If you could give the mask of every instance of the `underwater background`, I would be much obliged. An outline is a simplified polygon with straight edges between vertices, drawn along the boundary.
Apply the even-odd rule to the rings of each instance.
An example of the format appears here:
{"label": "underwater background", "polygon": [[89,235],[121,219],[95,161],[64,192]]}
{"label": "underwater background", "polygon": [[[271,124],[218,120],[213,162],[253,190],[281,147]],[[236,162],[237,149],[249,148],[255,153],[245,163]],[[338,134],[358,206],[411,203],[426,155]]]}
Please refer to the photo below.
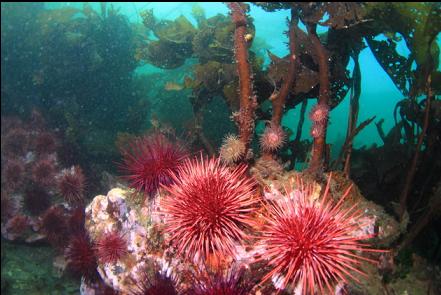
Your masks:
{"label": "underwater background", "polygon": [[[342,3],[308,2],[295,4],[279,2],[233,3],[138,3],[9,3],[1,3],[1,168],[2,294],[277,294],[441,294],[441,221],[441,69],[439,64],[441,39],[441,5],[437,3]],[[350,241],[345,244],[331,244],[336,240]],[[294,248],[292,240],[304,243]]]}

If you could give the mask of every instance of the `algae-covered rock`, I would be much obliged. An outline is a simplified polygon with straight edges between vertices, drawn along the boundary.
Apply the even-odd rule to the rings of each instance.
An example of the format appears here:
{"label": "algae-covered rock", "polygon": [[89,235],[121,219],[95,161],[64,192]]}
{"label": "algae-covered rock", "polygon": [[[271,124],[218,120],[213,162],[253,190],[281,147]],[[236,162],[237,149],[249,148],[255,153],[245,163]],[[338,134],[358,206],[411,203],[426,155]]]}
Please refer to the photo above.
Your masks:
{"label": "algae-covered rock", "polygon": [[332,172],[331,189],[331,193],[335,196],[342,196],[345,190],[350,186],[352,186],[350,193],[347,198],[348,200],[348,206],[357,203],[359,208],[364,210],[365,217],[371,221],[372,230],[376,235],[372,242],[374,244],[384,248],[391,247],[392,243],[397,240],[400,234],[400,230],[399,223],[391,215],[387,213],[383,207],[373,202],[366,199],[361,193],[357,185],[352,180],[348,180],[341,172]]}
{"label": "algae-covered rock", "polygon": [[151,209],[156,205],[145,206],[143,202],[139,202],[139,198],[134,195],[134,191],[118,188],[114,188],[108,192],[107,196],[101,195],[96,196],[86,209],[86,219],[85,226],[95,244],[104,234],[112,232],[118,232],[125,240],[127,244],[127,253],[115,262],[103,263],[99,260],[98,269],[99,274],[106,284],[116,290],[124,293],[134,289],[137,281],[141,279],[148,265],[156,265],[157,270],[162,270],[170,275],[172,275],[169,265],[176,265],[173,260],[168,258],[165,252],[162,237],[157,234],[157,225],[153,222],[160,222],[160,219],[156,219]]}

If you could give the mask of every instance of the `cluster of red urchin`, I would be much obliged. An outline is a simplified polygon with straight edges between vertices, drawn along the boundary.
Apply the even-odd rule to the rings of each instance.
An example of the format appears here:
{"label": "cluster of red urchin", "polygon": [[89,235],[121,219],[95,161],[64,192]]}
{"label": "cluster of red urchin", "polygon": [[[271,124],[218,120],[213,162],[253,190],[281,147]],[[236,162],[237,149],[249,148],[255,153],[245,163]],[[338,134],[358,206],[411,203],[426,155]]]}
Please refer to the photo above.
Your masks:
{"label": "cluster of red urchin", "polygon": [[121,151],[123,158],[123,163],[120,164],[120,169],[127,175],[123,176],[129,183],[129,186],[135,189],[139,192],[143,192],[147,195],[153,195],[161,185],[170,185],[173,181],[172,175],[176,172],[178,166],[187,156],[186,152],[181,146],[174,143],[169,140],[162,134],[155,134],[153,135],[137,138],[130,142],[126,148],[122,148]]}
{"label": "cluster of red urchin", "polygon": [[78,166],[60,171],[57,153],[57,140],[53,132],[46,128],[43,117],[37,112],[33,110],[31,122],[24,122],[16,118],[2,118],[1,134],[2,206],[2,236],[9,240],[17,240],[32,241],[36,231],[40,237],[44,236],[47,241],[58,249],[65,248],[70,268],[79,272],[87,279],[93,278],[98,279],[98,275],[96,271],[96,254],[91,242],[85,232],[84,223],[84,208],[76,205],[76,208],[61,206],[55,197],[55,185],[59,185],[56,193],[60,193],[72,204],[80,205],[83,195],[85,178],[81,170]]}
{"label": "cluster of red urchin", "polygon": [[104,233],[97,241],[93,242],[85,231],[78,231],[73,233],[67,247],[65,255],[67,259],[69,268],[75,273],[79,274],[84,277],[87,281],[92,282],[98,279],[97,272],[98,262],[105,264],[108,263],[114,263],[123,258],[128,252],[127,240],[119,233],[115,231]]}
{"label": "cluster of red urchin", "polygon": [[[256,225],[253,214],[257,201],[253,196],[255,182],[246,176],[246,166],[239,166],[232,170],[215,158],[184,159],[184,153],[174,145],[160,137],[144,137],[133,142],[129,149],[123,151],[125,170],[131,173],[127,176],[134,188],[150,193],[162,186],[167,193],[161,201],[160,207],[166,218],[165,231],[169,239],[177,249],[178,254],[194,260],[206,259],[214,255],[222,258],[236,254],[236,246],[247,236],[244,229],[249,226]],[[261,230],[262,260],[268,260],[268,265],[273,269],[262,279],[263,283],[271,279],[279,290],[291,286],[304,294],[318,292],[324,293],[326,288],[333,293],[336,284],[349,278],[359,281],[354,274],[364,274],[360,268],[361,261],[376,262],[357,253],[362,251],[380,252],[361,242],[374,235],[357,236],[355,233],[361,226],[355,222],[363,213],[354,207],[346,208],[342,204],[350,191],[350,187],[335,205],[329,197],[330,177],[323,196],[320,200],[313,200],[309,190],[302,187],[294,194],[295,198],[288,198],[272,202],[268,205]],[[114,234],[117,241],[108,237],[101,238],[95,249],[102,252],[99,256],[102,262],[113,262],[121,257],[126,252],[127,244],[121,236]],[[272,151],[277,150],[284,142],[283,128],[270,124],[261,139],[263,150]],[[329,111],[327,106],[316,105],[309,116],[317,127],[326,122]],[[219,279],[219,284],[212,285],[219,289],[236,282],[227,278],[226,283]],[[115,253],[111,253],[104,249],[106,242]],[[204,292],[208,284],[202,283]],[[233,141],[238,138],[231,137],[226,139]]]}
{"label": "cluster of red urchin", "polygon": [[262,231],[261,241],[263,248],[261,260],[267,260],[272,269],[262,280],[266,281],[272,279],[276,288],[283,289],[289,286],[298,290],[303,294],[315,294],[316,290],[323,294],[326,287],[332,294],[336,284],[341,281],[347,282],[347,277],[360,282],[351,272],[364,275],[360,268],[361,261],[375,262],[356,253],[365,251],[378,252],[385,252],[373,249],[360,241],[374,237],[370,235],[358,236],[354,233],[360,228],[356,221],[364,212],[355,209],[357,204],[349,208],[343,208],[343,202],[351,190],[351,186],[335,205],[328,197],[330,181],[330,177],[321,201],[313,200],[308,189],[302,188],[294,194],[287,194],[296,198],[287,197],[281,200],[276,201],[269,205]]}
{"label": "cluster of red urchin", "polygon": [[280,125],[277,125],[271,122],[270,123],[265,129],[263,133],[260,137],[260,144],[263,151],[268,152],[273,152],[281,148],[285,142],[286,138],[286,137],[285,133]]}
{"label": "cluster of red urchin", "polygon": [[208,159],[201,157],[200,159],[186,160],[178,169],[177,174],[173,175],[174,184],[165,188],[168,193],[160,203],[166,217],[166,226],[165,230],[173,244],[177,246],[178,255],[184,255],[193,259],[208,259],[212,253],[219,259],[236,254],[236,243],[239,244],[246,236],[244,229],[247,225],[252,225],[251,217],[256,201],[253,195],[255,182],[246,175],[246,166],[239,166],[231,170],[215,158]]}
{"label": "cluster of red urchin", "polygon": [[311,129],[311,135],[314,139],[315,138],[321,137],[324,133],[326,129],[327,122],[329,114],[329,107],[327,104],[317,103],[311,110],[309,116],[311,120],[313,123]]}

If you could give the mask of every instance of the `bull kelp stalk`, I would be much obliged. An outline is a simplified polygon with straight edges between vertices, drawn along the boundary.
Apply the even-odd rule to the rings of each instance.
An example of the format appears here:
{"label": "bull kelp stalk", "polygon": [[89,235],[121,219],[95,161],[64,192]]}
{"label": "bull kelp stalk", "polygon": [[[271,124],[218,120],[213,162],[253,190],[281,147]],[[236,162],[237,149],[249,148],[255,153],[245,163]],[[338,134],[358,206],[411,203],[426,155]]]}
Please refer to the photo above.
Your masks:
{"label": "bull kelp stalk", "polygon": [[[353,83],[351,91],[350,103],[350,107],[348,119],[348,125],[346,137],[347,142],[353,132],[356,128],[358,118],[359,110],[359,100],[361,93],[361,74],[359,62],[359,51],[355,51],[353,58],[355,63],[353,77]],[[344,162],[344,166],[343,170],[345,174],[349,179],[350,175],[350,165],[352,150],[352,139],[350,143],[348,143],[347,151],[343,151],[346,153]]]}
{"label": "bull kelp stalk", "polygon": [[353,59],[355,64],[354,69],[354,73],[352,79],[352,87],[351,91],[349,112],[348,119],[348,125],[346,137],[345,141],[338,158],[333,168],[337,169],[341,162],[343,162],[343,171],[347,178],[350,178],[350,167],[353,143],[355,136],[375,119],[375,116],[368,119],[364,121],[357,126],[357,123],[359,111],[359,101],[361,93],[361,74],[359,62],[359,52],[358,50],[354,52]]}
{"label": "bull kelp stalk", "polygon": [[425,108],[424,120],[421,133],[420,133],[414,155],[409,169],[406,178],[403,189],[400,196],[400,203],[398,215],[403,223],[407,209],[407,201],[409,193],[412,187],[413,181],[415,175],[419,157],[420,150],[429,124],[429,120],[431,100],[432,96],[433,96],[431,88],[431,75],[429,75],[426,81],[427,96]]}
{"label": "bull kelp stalk", "polygon": [[[295,13],[293,9],[291,9],[291,19],[288,24],[289,30],[287,33],[289,38],[289,61],[287,75],[285,76],[280,89],[276,97],[272,101],[272,114],[271,125],[273,130],[277,130],[280,126],[283,115],[285,103],[286,99],[289,94],[293,84],[296,70],[295,66],[296,64],[296,55],[295,51],[296,43],[295,44],[296,36],[295,30],[298,23],[298,17]],[[271,157],[277,150],[270,151],[263,149],[263,157]]]}
{"label": "bull kelp stalk", "polygon": [[254,130],[255,110],[257,106],[257,101],[253,91],[253,87],[251,67],[248,60],[248,45],[246,40],[247,28],[247,22],[244,4],[237,2],[232,2],[227,4],[231,11],[231,19],[235,26],[234,38],[235,54],[239,79],[240,111],[235,117],[239,130],[239,138],[245,145],[247,151],[249,148]]}
{"label": "bull kelp stalk", "polygon": [[[302,102],[301,107],[299,121],[296,132],[296,134],[295,138],[293,142],[293,145],[296,149],[296,147],[300,147],[300,142],[302,134],[303,126],[305,118],[306,109],[307,105],[307,100],[305,97]],[[298,153],[293,153],[292,159],[293,165],[292,163],[292,167],[295,167],[296,162],[298,158]]]}
{"label": "bull kelp stalk", "polygon": [[441,198],[438,196],[441,196],[441,181],[439,181],[429,201],[429,204],[421,215],[416,222],[413,223],[404,239],[398,247],[399,251],[404,249],[410,245],[414,240],[429,223],[435,217],[440,214],[441,210]]}
{"label": "bull kelp stalk", "polygon": [[199,109],[195,113],[195,120],[194,125],[195,123],[194,129],[197,137],[203,145],[205,149],[209,156],[211,156],[215,154],[215,150],[213,146],[209,140],[205,135],[203,131],[202,125],[203,119],[203,114],[200,108],[196,108]]}
{"label": "bull kelp stalk", "polygon": [[272,100],[272,106],[273,110],[272,117],[272,123],[276,125],[280,125],[283,114],[286,99],[293,85],[296,68],[295,69],[296,61],[296,53],[295,49],[296,43],[296,38],[295,27],[298,23],[298,18],[293,9],[291,9],[291,20],[289,24],[289,30],[288,34],[289,38],[289,49],[290,49],[288,70],[287,74],[284,78],[282,85],[279,92],[275,99]]}
{"label": "bull kelp stalk", "polygon": [[[316,32],[316,24],[308,23],[307,26],[308,35],[314,48],[318,60],[319,70],[319,83],[320,87],[319,90],[318,105],[322,105],[328,107],[329,103],[329,86],[330,88],[329,76],[328,53],[319,39]],[[312,153],[308,169],[308,172],[314,175],[318,175],[325,167],[324,159],[324,155],[326,147],[326,132],[328,121],[327,115],[322,122],[323,128],[323,132],[320,132],[319,136],[313,138]]]}

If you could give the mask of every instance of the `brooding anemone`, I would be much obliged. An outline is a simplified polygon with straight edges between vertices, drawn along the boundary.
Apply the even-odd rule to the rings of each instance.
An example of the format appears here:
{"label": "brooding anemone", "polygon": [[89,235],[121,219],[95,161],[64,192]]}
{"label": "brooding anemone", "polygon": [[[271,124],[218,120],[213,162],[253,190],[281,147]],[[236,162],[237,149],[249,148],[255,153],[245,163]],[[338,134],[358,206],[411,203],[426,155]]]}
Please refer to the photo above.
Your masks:
{"label": "brooding anemone", "polygon": [[263,133],[260,137],[260,144],[263,151],[268,152],[273,152],[281,148],[285,142],[286,138],[285,132],[283,131],[282,127],[271,122],[265,129]]}
{"label": "brooding anemone", "polygon": [[228,164],[232,164],[244,157],[246,151],[246,147],[244,143],[235,135],[229,134],[224,138],[223,143],[219,151],[220,159],[221,157],[222,161]]}
{"label": "brooding anemone", "polygon": [[329,111],[329,107],[327,104],[319,103],[318,102],[311,110],[309,116],[311,120],[315,123],[324,124],[324,122],[328,119]]}

